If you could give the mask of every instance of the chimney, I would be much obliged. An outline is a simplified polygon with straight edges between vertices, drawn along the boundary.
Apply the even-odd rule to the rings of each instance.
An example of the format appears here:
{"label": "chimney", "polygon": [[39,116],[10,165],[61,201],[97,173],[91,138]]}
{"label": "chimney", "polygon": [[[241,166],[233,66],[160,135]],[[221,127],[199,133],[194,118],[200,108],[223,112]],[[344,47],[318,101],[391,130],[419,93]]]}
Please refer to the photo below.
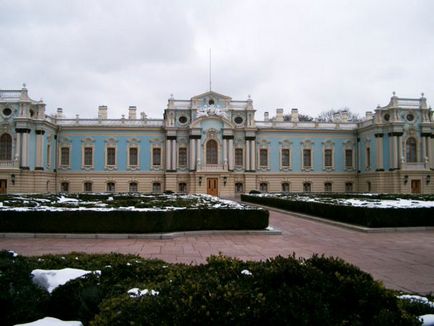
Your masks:
{"label": "chimney", "polygon": [[136,120],[136,106],[129,106],[128,115],[128,119],[131,120]]}
{"label": "chimney", "polygon": [[98,107],[98,118],[99,120],[106,119],[107,119],[107,106],[106,106],[103,105]]}
{"label": "chimney", "polygon": [[371,120],[373,117],[373,112],[369,111],[366,111],[365,116],[366,120]]}
{"label": "chimney", "polygon": [[291,111],[291,122],[297,122],[299,121],[298,110],[297,108],[292,108]]}
{"label": "chimney", "polygon": [[146,112],[142,112],[140,113],[141,117],[142,120],[146,120],[147,118],[146,114],[144,113]]}
{"label": "chimney", "polygon": [[264,112],[264,121],[269,121],[269,112]]}
{"label": "chimney", "polygon": [[57,118],[61,118],[65,117],[63,115],[63,108],[57,108],[57,112],[56,116]]}
{"label": "chimney", "polygon": [[275,121],[284,121],[283,113],[283,109],[282,108],[278,108],[277,110],[276,108],[276,117]]}

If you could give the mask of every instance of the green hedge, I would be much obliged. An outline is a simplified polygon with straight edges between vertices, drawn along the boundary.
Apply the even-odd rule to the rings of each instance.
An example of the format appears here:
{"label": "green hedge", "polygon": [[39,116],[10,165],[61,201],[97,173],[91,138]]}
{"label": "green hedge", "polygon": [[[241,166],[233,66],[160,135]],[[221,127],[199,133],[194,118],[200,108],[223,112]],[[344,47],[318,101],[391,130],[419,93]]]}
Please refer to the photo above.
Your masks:
{"label": "green hedge", "polygon": [[152,233],[182,231],[205,230],[240,230],[245,229],[252,230],[265,229],[268,225],[269,212],[265,210],[251,209],[184,209],[169,211],[150,211],[146,212],[117,210],[111,211],[93,211],[89,210],[73,211],[23,211],[5,210],[0,213],[0,232],[60,233]]}
{"label": "green hedge", "polygon": [[[89,255],[73,253],[68,255],[50,255],[38,257],[15,257],[4,251],[0,253],[0,305],[3,309],[0,319],[1,326],[29,322],[47,315],[65,320],[80,320],[86,325],[268,325],[419,325],[413,312],[404,310],[394,292],[386,289],[368,274],[339,259],[314,256],[308,259],[289,257],[278,257],[261,262],[242,261],[221,256],[210,257],[205,265],[170,264],[157,260],[147,260],[137,256],[116,254],[104,255]],[[87,270],[101,270],[101,275],[89,274],[58,287],[50,295],[32,283],[30,275],[32,269],[60,269],[65,267],[80,268]],[[135,298],[128,297],[127,291],[134,287],[158,290],[160,295]],[[246,268],[253,275],[245,275],[240,272]]]}
{"label": "green hedge", "polygon": [[372,228],[387,227],[405,227],[428,226],[434,226],[434,208],[374,208],[351,206],[337,205],[314,202],[292,200],[274,197],[265,197],[246,195],[241,195],[241,200],[248,202],[254,203],[291,211],[297,212],[346,223],[358,225]]}

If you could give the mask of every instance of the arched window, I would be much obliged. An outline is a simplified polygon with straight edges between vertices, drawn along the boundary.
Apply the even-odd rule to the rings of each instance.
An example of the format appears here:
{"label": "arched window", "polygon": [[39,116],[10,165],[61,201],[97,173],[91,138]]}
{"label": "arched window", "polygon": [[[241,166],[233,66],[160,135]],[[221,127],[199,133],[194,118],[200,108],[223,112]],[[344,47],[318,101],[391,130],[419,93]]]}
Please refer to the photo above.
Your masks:
{"label": "arched window", "polygon": [[9,134],[5,133],[0,137],[0,160],[12,160],[12,138]]}
{"label": "arched window", "polygon": [[407,139],[406,144],[406,158],[407,162],[417,162],[417,150],[416,139],[412,137],[411,137]]}
{"label": "arched window", "polygon": [[209,164],[218,164],[218,146],[216,141],[211,139],[211,140],[208,141],[206,147],[206,163]]}

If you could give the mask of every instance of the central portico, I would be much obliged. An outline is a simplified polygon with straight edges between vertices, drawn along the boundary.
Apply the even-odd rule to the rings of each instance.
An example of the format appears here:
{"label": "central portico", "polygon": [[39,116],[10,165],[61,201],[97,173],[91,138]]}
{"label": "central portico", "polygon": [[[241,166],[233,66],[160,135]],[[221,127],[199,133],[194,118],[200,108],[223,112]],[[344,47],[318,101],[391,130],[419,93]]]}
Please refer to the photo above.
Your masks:
{"label": "central portico", "polygon": [[256,172],[255,154],[256,150],[255,141],[256,137],[255,114],[251,97],[244,101],[233,101],[230,97],[210,91],[187,100],[176,100],[171,95],[164,116],[164,127],[166,136],[166,155],[166,190],[179,191],[179,186],[183,182],[191,187],[185,191],[192,192],[204,192],[214,195],[233,194],[237,177],[241,184],[245,184],[244,172]]}

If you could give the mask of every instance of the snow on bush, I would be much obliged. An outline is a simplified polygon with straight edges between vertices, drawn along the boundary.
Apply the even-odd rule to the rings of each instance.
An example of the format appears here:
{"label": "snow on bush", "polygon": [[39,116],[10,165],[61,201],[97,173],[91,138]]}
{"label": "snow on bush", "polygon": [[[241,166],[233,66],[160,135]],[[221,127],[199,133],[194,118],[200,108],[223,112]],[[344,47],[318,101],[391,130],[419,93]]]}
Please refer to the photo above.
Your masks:
{"label": "snow on bush", "polygon": [[50,317],[47,317],[40,319],[33,322],[21,324],[17,324],[14,326],[83,326],[83,324],[79,321],[64,321],[56,318]]}

